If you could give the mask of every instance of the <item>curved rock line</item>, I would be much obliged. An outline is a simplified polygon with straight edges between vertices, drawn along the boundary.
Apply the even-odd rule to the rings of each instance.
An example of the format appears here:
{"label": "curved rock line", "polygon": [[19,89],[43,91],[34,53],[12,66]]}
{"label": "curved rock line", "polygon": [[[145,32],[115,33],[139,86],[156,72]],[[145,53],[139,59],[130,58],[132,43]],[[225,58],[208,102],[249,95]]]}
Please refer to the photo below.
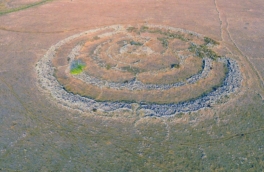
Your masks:
{"label": "curved rock line", "polygon": [[196,111],[203,108],[209,107],[213,104],[214,104],[220,99],[225,96],[235,92],[241,85],[242,77],[239,70],[238,64],[233,60],[228,58],[224,58],[223,60],[226,65],[228,69],[228,72],[225,79],[221,86],[216,89],[216,90],[209,93],[201,97],[194,100],[184,102],[176,104],[168,104],[164,105],[156,104],[147,104],[141,103],[140,106],[141,108],[148,109],[152,111],[153,112],[148,115],[163,116],[170,116],[177,113],[182,113],[187,112]]}
{"label": "curved rock line", "polygon": [[[83,81],[83,82],[97,86],[101,88],[102,87],[106,87],[119,90],[121,89],[136,90],[147,90],[145,89],[151,90],[155,89],[162,90],[166,90],[177,87],[183,86],[187,84],[192,84],[203,78],[206,78],[212,66],[212,60],[208,58],[203,58],[203,62],[202,71],[190,77],[185,81],[187,82],[178,82],[170,84],[145,84],[135,78],[125,83],[121,83],[111,82],[104,80],[91,76],[85,72],[78,75],[73,76],[73,77]],[[103,44],[98,45],[94,51],[94,55],[97,55],[91,57],[92,59],[101,64],[100,66],[104,65],[104,64],[100,59],[98,53],[99,49],[105,44],[106,44],[112,41],[109,40],[108,41],[101,43]],[[77,56],[80,54],[79,52],[81,48],[81,45],[77,45],[71,52],[68,57],[70,60],[70,64],[75,58]],[[105,36],[110,34],[112,35],[116,34],[115,32],[111,32],[108,34],[103,34],[99,35],[100,38],[105,37]],[[120,34],[123,31],[119,31]]]}
{"label": "curved rock line", "polygon": [[[56,51],[59,47],[68,42],[86,34],[110,28],[117,29],[121,26],[118,25],[88,31],[78,34],[74,35],[59,42],[55,45],[51,47],[40,61],[36,64],[36,69],[38,76],[38,82],[40,87],[43,91],[48,93],[59,103],[67,107],[83,111],[90,111],[94,109],[100,109],[104,111],[112,111],[122,109],[132,109],[132,103],[118,102],[101,102],[85,97],[67,92],[54,76],[54,68],[51,61],[55,57]],[[139,109],[143,109],[150,112],[149,115],[159,116],[170,116],[178,113],[185,112],[189,112],[196,111],[200,109],[209,107],[220,99],[224,96],[228,95],[235,92],[241,85],[242,77],[239,70],[239,67],[235,60],[227,58],[222,58],[221,61],[226,64],[228,71],[226,76],[221,86],[220,86],[213,91],[205,95],[194,100],[184,102],[180,103],[162,104],[153,104],[139,103]],[[75,52],[73,52],[69,55],[76,56]],[[74,50],[77,52],[79,48],[78,47]]]}
{"label": "curved rock line", "polygon": [[[119,89],[138,90],[143,90],[147,89],[149,90],[153,89],[166,90],[177,87],[183,86],[187,84],[191,84],[194,83],[203,78],[206,78],[212,66],[212,60],[208,58],[204,58],[203,61],[202,71],[192,76],[185,81],[187,82],[178,82],[170,84],[145,84],[135,78],[125,83],[110,82],[105,80],[104,80],[91,76],[85,72],[78,75],[72,76],[74,77],[81,80],[86,83],[94,85],[100,87],[108,87],[114,89],[121,90]],[[80,46],[78,44],[73,50],[68,57],[72,60],[69,61],[74,61],[75,56],[79,55],[79,52],[75,50],[80,50]]]}

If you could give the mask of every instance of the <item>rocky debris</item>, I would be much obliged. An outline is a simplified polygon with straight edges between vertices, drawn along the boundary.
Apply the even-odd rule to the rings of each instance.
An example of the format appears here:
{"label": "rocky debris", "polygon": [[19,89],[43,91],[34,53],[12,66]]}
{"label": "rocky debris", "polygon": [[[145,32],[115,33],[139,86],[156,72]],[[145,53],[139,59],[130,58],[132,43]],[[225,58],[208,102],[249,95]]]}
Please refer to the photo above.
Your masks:
{"label": "rocky debris", "polygon": [[[85,97],[67,92],[59,83],[53,74],[55,69],[52,65],[51,61],[55,56],[57,48],[74,39],[89,33],[93,33],[97,31],[111,28],[115,30],[119,30],[121,26],[117,25],[93,30],[74,35],[61,41],[50,48],[42,59],[36,64],[36,69],[38,76],[38,82],[41,89],[49,94],[59,103],[67,107],[83,111],[93,111],[93,109],[100,109],[106,111],[111,111],[123,109],[132,109],[132,103],[118,102],[101,102]],[[239,89],[241,85],[242,77],[240,73],[238,65],[235,60],[228,58],[222,58],[219,60],[226,64],[228,71],[222,85],[217,88],[213,91],[196,99],[180,103],[162,104],[157,104],[139,103],[139,109],[144,110],[151,116],[169,116],[184,112],[190,112],[209,107],[221,98],[232,93],[233,93]],[[177,83],[169,85],[143,84],[136,80],[132,80],[127,83],[123,83],[120,85],[115,85],[116,83],[108,83],[108,86],[115,88],[115,87],[120,88],[125,87],[133,90],[134,89],[142,88],[147,89],[168,89],[186,83]],[[194,83],[200,78],[206,76],[210,69],[211,62],[206,57],[204,60],[204,70],[199,74],[195,75],[187,80],[187,83]],[[103,85],[107,83],[95,78],[88,78],[88,81],[92,84]],[[78,53],[80,47],[76,46],[68,56],[72,61]],[[87,75],[79,75],[82,79],[87,80]]]}
{"label": "rocky debris", "polygon": [[148,109],[153,111],[152,115],[159,116],[169,116],[177,113],[186,112],[196,111],[200,109],[209,107],[213,104],[217,102],[216,101],[225,96],[235,92],[241,85],[242,77],[240,73],[239,68],[235,60],[230,59],[226,58],[221,59],[226,63],[228,70],[226,77],[223,82],[221,86],[220,86],[215,90],[194,100],[184,102],[176,104],[166,104],[162,105],[158,104],[140,104],[140,107],[144,109]]}
{"label": "rocky debris", "polygon": [[203,61],[203,67],[202,65],[203,70],[199,73],[190,77],[191,78],[187,79],[187,83],[190,84],[192,84],[198,81],[199,79],[206,78],[212,67],[212,60],[208,58],[204,58]]}

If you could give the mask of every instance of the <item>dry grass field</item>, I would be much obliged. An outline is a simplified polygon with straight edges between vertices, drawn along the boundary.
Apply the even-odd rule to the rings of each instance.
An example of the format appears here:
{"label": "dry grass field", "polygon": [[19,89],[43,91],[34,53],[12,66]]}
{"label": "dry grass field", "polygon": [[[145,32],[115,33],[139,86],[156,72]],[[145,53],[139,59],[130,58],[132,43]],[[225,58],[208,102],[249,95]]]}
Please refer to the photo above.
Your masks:
{"label": "dry grass field", "polygon": [[22,10],[36,6],[40,5],[47,2],[52,1],[50,0],[1,0],[0,3],[0,15],[6,14]]}
{"label": "dry grass field", "polygon": [[[0,143],[0,171],[219,171],[264,171],[264,85],[263,56],[264,52],[263,31],[264,27],[263,16],[264,1],[258,0],[246,1],[208,0],[195,1],[191,0],[158,0],[154,1],[148,0],[103,0],[94,1],[80,0],[58,0],[48,1],[26,0],[0,0]],[[101,48],[100,57],[106,66],[101,66],[92,56],[96,47],[109,39],[95,37],[103,33],[99,31],[86,37],[77,38],[56,49],[56,56],[49,62],[56,68],[54,74],[64,90],[103,102],[108,101],[133,102],[130,109],[119,109],[107,112],[95,108],[89,111],[84,111],[75,103],[59,102],[50,92],[42,88],[37,67],[49,49],[60,41],[82,32],[118,24],[126,26],[160,25],[192,31],[217,41],[219,46],[211,47],[213,51],[236,61],[243,79],[238,91],[226,95],[208,107],[167,117],[151,116],[150,112],[141,108],[141,101],[160,104],[175,103],[197,98],[214,89],[216,85],[221,85],[226,74],[225,67],[221,62],[213,61],[213,65],[207,76],[194,83],[163,90],[135,90],[100,87],[86,83],[70,73],[68,57],[74,47],[83,40],[83,46],[77,59],[81,60],[86,64],[83,73],[105,80],[117,83],[125,83],[136,76],[145,84],[168,84],[184,80],[201,70],[202,60],[193,56],[182,61],[182,65],[174,66],[180,62],[180,56],[188,55],[189,51],[183,51],[191,47],[180,41],[170,41],[168,47],[169,51],[166,51],[166,40],[162,39],[148,42],[147,46],[161,54],[166,60],[160,60],[159,56],[153,56],[153,61],[142,54],[143,50],[135,44],[145,39],[126,39],[132,44],[124,51],[120,51],[120,47],[124,46],[123,34],[112,38],[117,44],[107,43]],[[160,37],[157,33],[142,32],[142,37]],[[121,52],[129,53],[128,59],[113,55]],[[193,40],[198,46],[204,43],[199,38]],[[107,51],[112,53],[114,60],[108,60]],[[138,56],[127,52],[141,52]],[[180,52],[175,57],[172,50]],[[121,72],[115,68],[121,62],[120,66]],[[133,69],[127,67],[127,63],[132,64]],[[133,38],[139,33],[131,32]]]}

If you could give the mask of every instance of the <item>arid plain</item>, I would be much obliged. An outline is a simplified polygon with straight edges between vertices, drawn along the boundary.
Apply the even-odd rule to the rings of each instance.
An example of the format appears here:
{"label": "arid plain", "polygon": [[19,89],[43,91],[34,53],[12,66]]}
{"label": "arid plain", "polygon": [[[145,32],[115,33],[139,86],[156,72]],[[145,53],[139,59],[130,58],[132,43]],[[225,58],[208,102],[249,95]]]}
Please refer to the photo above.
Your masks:
{"label": "arid plain", "polygon": [[[96,1],[78,0],[0,0],[0,144],[0,171],[264,171],[264,31],[264,2],[260,0],[245,1],[209,0],[194,1],[166,0],[100,0]],[[213,60],[207,79],[190,85],[164,90],[139,90],[138,94],[129,90],[116,90],[112,88],[97,88],[96,85],[88,86],[77,78],[71,76],[64,65],[67,61],[67,56],[73,48],[81,42],[84,46],[81,50],[85,55],[95,51],[93,45],[102,46],[100,50],[102,60],[108,60],[107,56],[116,53],[115,46],[123,50],[128,47],[137,52],[151,52],[148,47],[162,51],[162,57],[167,59],[163,62],[158,58],[152,61],[144,56],[131,55],[124,61],[121,56],[116,55],[116,61],[111,61],[102,68],[83,56],[77,57],[86,63],[85,72],[106,80],[121,81],[123,85],[128,85],[135,76],[145,84],[154,83],[165,84],[180,80],[200,71],[204,60],[190,56],[183,61],[186,66],[177,63],[182,59],[170,55],[176,52],[169,46],[174,45],[190,50],[186,45],[168,37],[168,33],[174,36],[179,33],[152,30],[151,25],[172,27],[183,29],[185,36],[182,40],[188,37],[188,41],[199,42],[198,37],[192,36],[197,33],[216,41],[219,45],[211,49],[234,60],[239,67],[242,80],[235,92],[227,94],[217,101],[194,111],[181,111],[162,116],[167,113],[155,109],[153,114],[148,112],[152,105],[139,104],[142,101],[158,103],[176,103],[202,96],[206,91],[215,89],[223,79],[225,64]],[[101,101],[132,101],[131,108],[106,112],[95,108],[90,109],[80,108],[75,103],[59,101],[53,93],[41,88],[39,69],[41,61],[47,54],[51,47],[73,35],[117,25],[125,27],[125,36],[121,34],[114,37],[107,35],[104,39],[101,32],[80,40],[73,41],[59,47],[56,51],[58,58],[50,61],[56,68],[54,75],[63,86],[64,91]],[[103,54],[108,50],[103,46],[108,39],[117,40],[112,52]],[[130,65],[129,71],[126,65],[119,67],[127,73],[113,70],[120,61]],[[146,72],[157,69],[163,72],[154,76]],[[132,29],[138,28],[137,32],[127,32]],[[177,75],[178,78],[171,79],[171,75]],[[211,46],[201,44],[202,48]],[[154,40],[152,33],[158,38]],[[131,65],[137,66],[131,69]],[[143,107],[149,107],[147,111]],[[131,59],[136,62],[130,63]]]}

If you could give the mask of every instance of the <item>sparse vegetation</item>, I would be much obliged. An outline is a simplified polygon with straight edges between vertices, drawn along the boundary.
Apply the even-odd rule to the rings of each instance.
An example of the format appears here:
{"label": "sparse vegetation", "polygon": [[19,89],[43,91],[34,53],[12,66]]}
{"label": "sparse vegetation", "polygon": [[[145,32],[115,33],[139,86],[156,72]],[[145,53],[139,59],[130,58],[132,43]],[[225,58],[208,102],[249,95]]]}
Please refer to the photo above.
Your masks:
{"label": "sparse vegetation", "polygon": [[195,53],[196,56],[202,58],[207,57],[212,59],[213,60],[217,60],[215,59],[220,58],[220,56],[216,54],[213,50],[209,49],[206,45],[197,45],[193,43],[192,42],[188,49],[190,50],[188,51]]}
{"label": "sparse vegetation", "polygon": [[188,39],[184,37],[185,36],[180,33],[172,33],[171,31],[167,31],[165,32],[159,29],[149,29],[148,32],[151,33],[158,33],[162,35],[165,35],[167,39],[179,39],[183,41],[188,41]]}
{"label": "sparse vegetation", "polygon": [[127,30],[129,32],[136,32],[138,29],[139,28],[133,27],[128,27]]}
{"label": "sparse vegetation", "polygon": [[110,64],[106,64],[106,68],[108,71],[111,67],[111,65]]}
{"label": "sparse vegetation", "polygon": [[158,29],[154,28],[156,29],[149,29],[148,32],[151,33],[157,33],[162,34],[163,33],[162,30]]}
{"label": "sparse vegetation", "polygon": [[164,48],[168,48],[169,42],[167,38],[163,37],[161,38],[157,38],[161,43]]}
{"label": "sparse vegetation", "polygon": [[171,64],[171,68],[179,68],[180,66],[180,64]]}
{"label": "sparse vegetation", "polygon": [[146,26],[145,26],[141,26],[140,31],[141,32],[145,32],[150,28]]}
{"label": "sparse vegetation", "polygon": [[161,33],[165,35],[170,39],[176,39],[174,38],[179,39],[183,41],[188,41],[182,34],[178,33],[164,32]]}
{"label": "sparse vegetation", "polygon": [[139,42],[134,41],[130,41],[130,45],[142,46],[143,44]]}
{"label": "sparse vegetation", "polygon": [[219,45],[219,42],[216,41],[208,37],[204,37],[205,46],[206,45],[210,44],[215,45]]}
{"label": "sparse vegetation", "polygon": [[125,66],[127,67],[122,67],[121,69],[131,73],[135,74],[143,72],[143,70],[136,67]]}

